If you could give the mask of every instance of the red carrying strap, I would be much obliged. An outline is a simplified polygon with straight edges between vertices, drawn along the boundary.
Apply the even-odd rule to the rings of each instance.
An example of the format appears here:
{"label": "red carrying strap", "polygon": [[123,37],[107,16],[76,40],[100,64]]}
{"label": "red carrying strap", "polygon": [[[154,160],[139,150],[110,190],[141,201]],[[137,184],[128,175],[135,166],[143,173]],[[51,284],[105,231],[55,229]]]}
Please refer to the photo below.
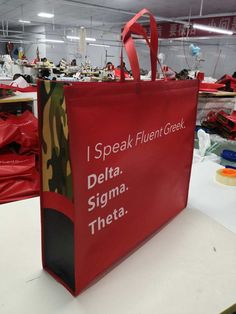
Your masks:
{"label": "red carrying strap", "polygon": [[[158,38],[158,34],[156,21],[154,17],[148,9],[143,9],[138,13],[126,24],[122,33],[122,41],[126,51],[130,64],[134,80],[139,82],[140,78],[140,69],[139,65],[138,58],[132,34],[141,35],[146,41],[150,49],[151,68],[152,76],[152,81],[155,81],[156,77],[157,65]],[[147,32],[140,24],[136,23],[139,18],[146,14],[148,14],[150,18],[150,41],[148,38]],[[123,51],[121,51],[121,70],[122,72],[123,56]],[[124,77],[121,75],[121,79]]]}

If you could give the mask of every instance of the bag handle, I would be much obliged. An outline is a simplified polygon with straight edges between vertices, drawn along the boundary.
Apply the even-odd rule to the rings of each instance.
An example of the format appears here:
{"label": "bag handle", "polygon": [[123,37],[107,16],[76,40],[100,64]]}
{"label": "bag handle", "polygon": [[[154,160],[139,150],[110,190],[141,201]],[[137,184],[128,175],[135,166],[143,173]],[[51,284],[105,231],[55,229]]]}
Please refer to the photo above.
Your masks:
{"label": "bag handle", "polygon": [[[140,81],[140,70],[137,53],[132,35],[133,34],[141,35],[146,41],[150,49],[151,68],[152,76],[152,81],[155,81],[156,77],[157,65],[158,38],[158,34],[156,21],[154,17],[149,10],[143,9],[138,13],[126,24],[122,33],[122,42],[125,48],[130,64],[133,76],[135,81]],[[143,26],[137,23],[136,24],[137,20],[145,14],[148,14],[150,18],[150,30],[151,32],[150,37],[150,41],[148,38],[147,33]],[[124,80],[123,61],[123,48],[122,46],[121,55],[121,80]]]}

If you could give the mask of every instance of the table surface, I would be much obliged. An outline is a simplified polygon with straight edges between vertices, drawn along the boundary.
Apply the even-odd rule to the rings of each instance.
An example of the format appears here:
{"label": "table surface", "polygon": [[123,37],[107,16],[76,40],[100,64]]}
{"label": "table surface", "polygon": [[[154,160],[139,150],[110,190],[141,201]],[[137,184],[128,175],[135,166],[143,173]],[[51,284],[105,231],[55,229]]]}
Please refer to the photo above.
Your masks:
{"label": "table surface", "polygon": [[[1,279],[0,284],[0,314],[7,314],[56,314],[171,314],[217,314],[236,302],[236,235],[200,211],[189,207],[183,211],[164,228],[100,280],[76,298],[70,295],[68,291],[42,270],[40,247],[40,227],[39,198],[0,205],[0,247],[1,251],[0,266]],[[192,190],[196,188],[196,182],[202,179],[201,175],[197,175],[197,169],[204,166],[196,166],[191,179],[190,194],[190,204],[195,205],[195,195]],[[224,205],[216,208],[225,209]],[[213,167],[210,174],[212,179]]]}
{"label": "table surface", "polygon": [[220,91],[216,92],[199,92],[199,96],[202,97],[234,97],[236,96],[236,92],[235,92]]}
{"label": "table surface", "polygon": [[0,104],[11,103],[20,102],[24,102],[33,101],[35,98],[36,97],[35,94],[37,95],[37,93],[17,93],[17,95],[4,98],[1,98],[0,100]]}
{"label": "table surface", "polygon": [[12,81],[13,79],[13,77],[1,77],[0,75],[0,81]]}
{"label": "table surface", "polygon": [[[236,233],[236,187],[226,186],[216,182],[215,178],[216,170],[223,168],[223,167],[216,163],[210,161],[194,164],[192,168],[192,177],[190,183],[190,190],[189,194],[188,207],[195,208],[201,211],[205,214],[214,219],[233,232]],[[235,301],[236,304],[236,298]]]}

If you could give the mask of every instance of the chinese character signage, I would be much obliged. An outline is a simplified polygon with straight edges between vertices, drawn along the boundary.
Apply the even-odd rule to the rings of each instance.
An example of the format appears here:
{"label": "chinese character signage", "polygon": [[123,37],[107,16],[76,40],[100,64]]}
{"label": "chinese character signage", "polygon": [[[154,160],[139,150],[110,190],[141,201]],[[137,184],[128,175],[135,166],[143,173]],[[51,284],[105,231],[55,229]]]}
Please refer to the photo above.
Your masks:
{"label": "chinese character signage", "polygon": [[[217,36],[217,33],[216,33],[194,29],[192,29],[188,30],[183,24],[173,23],[168,23],[164,22],[158,24],[158,28],[159,38],[165,38],[172,39],[186,36],[193,37],[216,36]],[[226,16],[222,17],[216,17],[196,19],[191,20],[191,24],[195,23],[208,26],[215,27],[236,32],[236,16]]]}

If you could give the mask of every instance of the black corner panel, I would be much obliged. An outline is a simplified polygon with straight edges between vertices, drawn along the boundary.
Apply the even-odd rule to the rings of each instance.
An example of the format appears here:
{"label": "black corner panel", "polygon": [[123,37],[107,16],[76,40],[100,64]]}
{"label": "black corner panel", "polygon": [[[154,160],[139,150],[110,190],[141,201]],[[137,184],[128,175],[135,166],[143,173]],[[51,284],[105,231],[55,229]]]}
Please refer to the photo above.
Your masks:
{"label": "black corner panel", "polygon": [[46,208],[43,211],[43,227],[44,249],[45,265],[48,269],[54,273],[60,278],[74,291],[75,289],[75,282],[74,259],[74,225],[72,221],[67,217],[63,214],[55,210]]}

